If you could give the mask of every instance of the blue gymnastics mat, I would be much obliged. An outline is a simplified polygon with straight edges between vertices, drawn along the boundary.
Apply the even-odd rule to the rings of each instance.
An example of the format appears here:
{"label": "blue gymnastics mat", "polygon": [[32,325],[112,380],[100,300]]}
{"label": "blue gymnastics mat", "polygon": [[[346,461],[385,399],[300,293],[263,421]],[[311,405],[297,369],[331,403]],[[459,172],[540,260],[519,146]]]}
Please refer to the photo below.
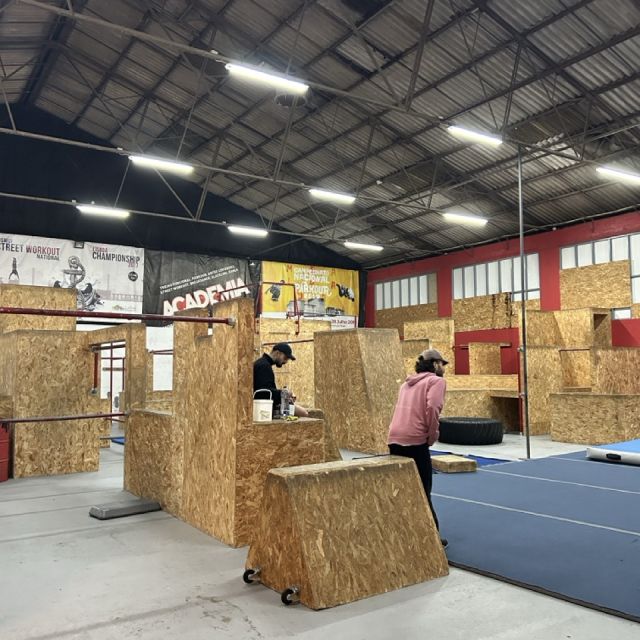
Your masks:
{"label": "blue gymnastics mat", "polygon": [[441,523],[442,535],[449,540],[447,554],[451,564],[602,611],[640,622],[640,468],[602,464],[584,459],[556,457],[511,463],[480,469],[474,474],[439,474],[434,477],[433,501]]}

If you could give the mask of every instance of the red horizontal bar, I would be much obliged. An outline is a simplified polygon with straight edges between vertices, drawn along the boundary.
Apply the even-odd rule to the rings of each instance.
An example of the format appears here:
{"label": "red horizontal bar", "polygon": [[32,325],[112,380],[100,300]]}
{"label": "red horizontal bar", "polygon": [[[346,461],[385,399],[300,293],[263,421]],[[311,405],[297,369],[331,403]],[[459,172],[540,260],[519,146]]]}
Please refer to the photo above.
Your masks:
{"label": "red horizontal bar", "polygon": [[226,324],[231,326],[235,326],[235,318],[202,317],[182,316],[177,315],[171,316],[167,316],[160,314],[134,314],[107,312],[88,312],[76,310],[43,309],[33,308],[8,307],[0,307],[0,314],[36,315],[41,316],[49,316],[87,318],[106,318],[136,320],[144,321],[181,322],[217,324]]}
{"label": "red horizontal bar", "polygon": [[49,416],[25,418],[0,418],[0,424],[34,423],[39,422],[46,422],[65,421],[85,419],[107,418],[125,416],[128,414],[120,412],[118,413],[104,413],[79,415],[59,416]]}

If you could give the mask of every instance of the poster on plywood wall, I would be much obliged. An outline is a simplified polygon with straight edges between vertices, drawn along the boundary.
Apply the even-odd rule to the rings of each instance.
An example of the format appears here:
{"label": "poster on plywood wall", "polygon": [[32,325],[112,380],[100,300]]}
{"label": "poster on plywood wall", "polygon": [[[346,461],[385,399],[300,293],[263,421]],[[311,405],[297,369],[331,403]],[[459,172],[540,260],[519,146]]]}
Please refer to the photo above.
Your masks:
{"label": "poster on plywood wall", "polygon": [[264,317],[276,318],[293,317],[298,313],[306,319],[331,321],[333,330],[358,327],[359,295],[359,276],[357,271],[335,268],[275,262],[262,262],[262,313]]}
{"label": "poster on plywood wall", "polygon": [[140,313],[142,309],[144,263],[144,250],[130,247],[12,234],[0,234],[0,284],[16,284],[74,289],[77,295],[78,310],[130,313]]}

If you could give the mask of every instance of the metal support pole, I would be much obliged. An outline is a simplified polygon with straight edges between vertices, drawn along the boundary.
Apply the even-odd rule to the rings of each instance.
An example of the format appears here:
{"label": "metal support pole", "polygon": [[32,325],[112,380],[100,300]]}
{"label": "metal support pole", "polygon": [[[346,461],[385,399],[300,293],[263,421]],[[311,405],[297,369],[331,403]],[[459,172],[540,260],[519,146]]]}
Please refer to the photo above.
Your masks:
{"label": "metal support pole", "polygon": [[521,270],[521,290],[522,294],[521,305],[521,320],[522,342],[521,350],[522,356],[522,368],[523,372],[522,381],[522,395],[524,407],[523,414],[526,443],[526,458],[530,459],[531,455],[529,417],[528,382],[527,353],[527,334],[526,311],[527,271],[526,258],[524,250],[524,226],[523,203],[522,174],[522,157],[521,146],[518,144],[518,193],[519,215],[519,239]]}

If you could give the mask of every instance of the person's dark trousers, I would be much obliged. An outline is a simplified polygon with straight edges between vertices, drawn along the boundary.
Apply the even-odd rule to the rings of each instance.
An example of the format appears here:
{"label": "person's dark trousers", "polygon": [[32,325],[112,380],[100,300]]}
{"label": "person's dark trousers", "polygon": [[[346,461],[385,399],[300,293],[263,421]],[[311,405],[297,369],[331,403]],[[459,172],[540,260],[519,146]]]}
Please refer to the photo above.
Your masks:
{"label": "person's dark trousers", "polygon": [[420,478],[421,479],[436,526],[439,531],[439,522],[433,506],[431,497],[432,485],[432,465],[429,447],[426,443],[422,445],[417,445],[405,446],[397,444],[388,444],[390,455],[395,455],[412,458],[415,461]]}

